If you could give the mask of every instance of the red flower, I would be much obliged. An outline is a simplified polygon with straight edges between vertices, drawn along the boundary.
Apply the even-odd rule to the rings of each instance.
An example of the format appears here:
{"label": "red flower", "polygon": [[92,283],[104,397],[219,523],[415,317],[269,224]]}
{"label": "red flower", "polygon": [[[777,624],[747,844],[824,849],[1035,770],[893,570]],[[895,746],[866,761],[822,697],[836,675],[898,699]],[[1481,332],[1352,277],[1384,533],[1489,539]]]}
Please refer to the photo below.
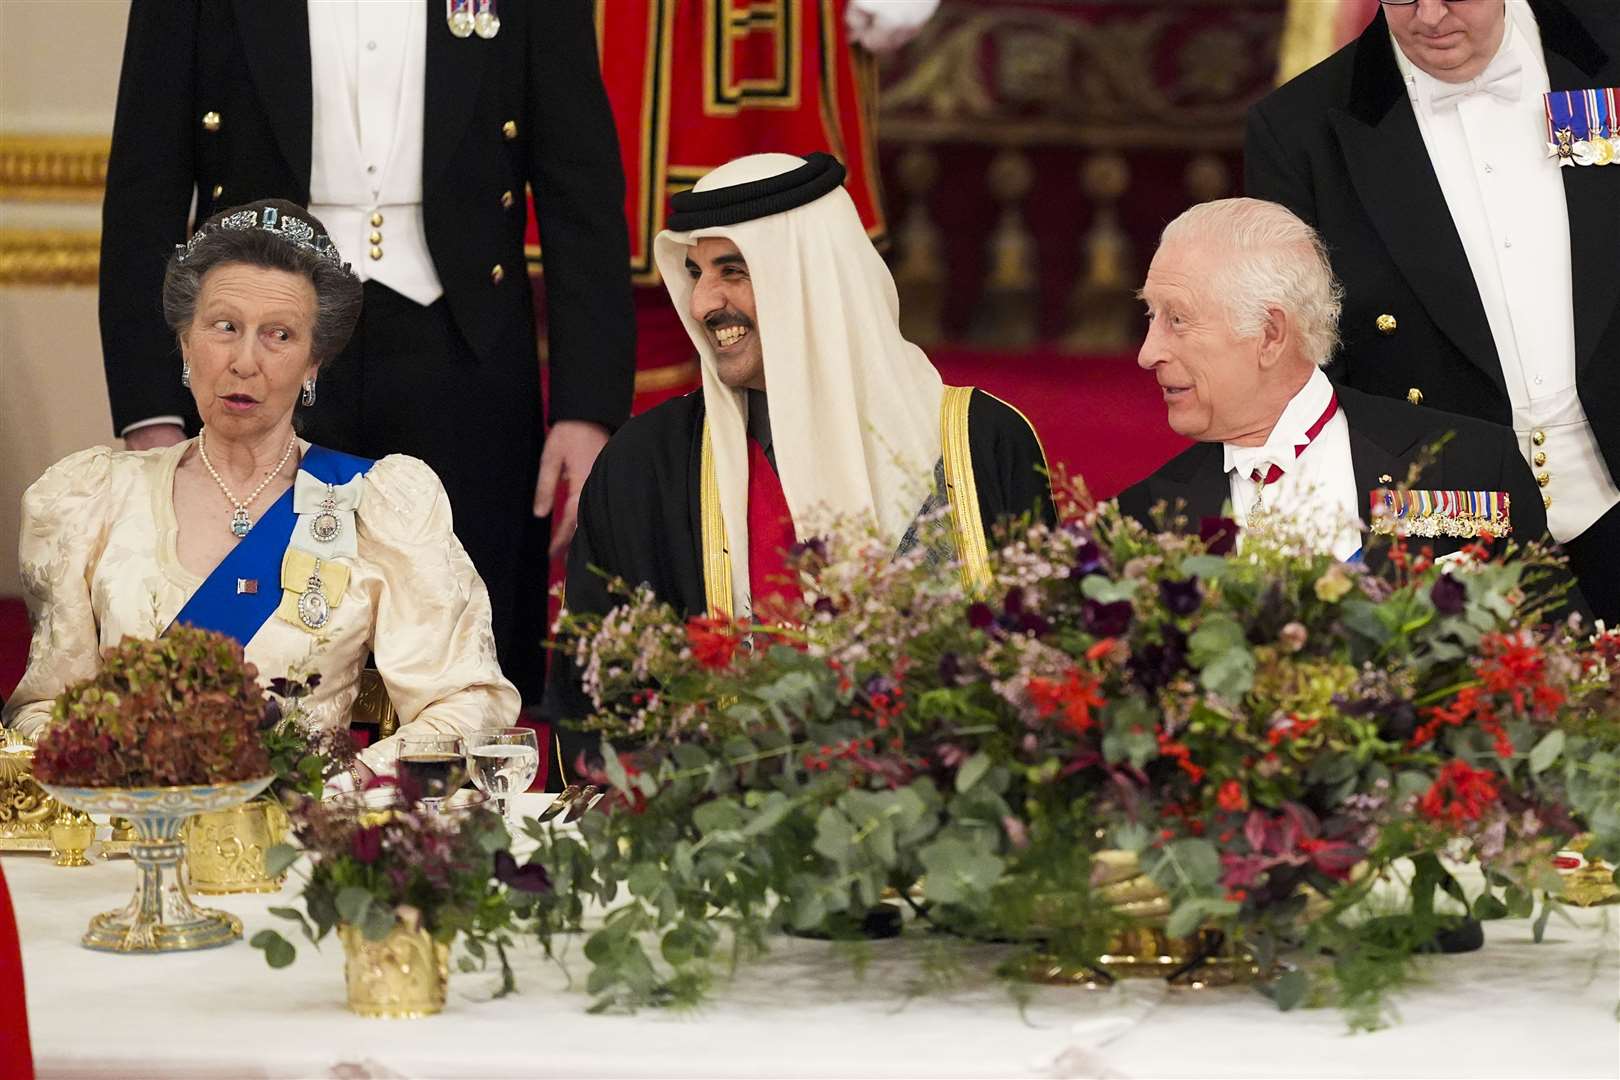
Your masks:
{"label": "red flower", "polygon": [[1083,734],[1095,724],[1090,710],[1107,704],[1098,692],[1100,681],[1071,667],[1062,682],[1040,677],[1031,677],[1028,686],[1029,696],[1038,716],[1045,719],[1061,709],[1064,726],[1076,735]]}
{"label": "red flower", "polygon": [[1217,803],[1221,809],[1232,812],[1239,812],[1247,808],[1248,800],[1241,784],[1236,779],[1229,779],[1222,784],[1217,795]]}
{"label": "red flower", "polygon": [[367,826],[359,829],[352,838],[351,852],[355,860],[365,865],[373,864],[382,854],[382,829],[376,826]]}
{"label": "red flower", "polygon": [[1418,811],[1432,820],[1459,826],[1465,821],[1477,820],[1500,797],[1495,777],[1487,771],[1475,769],[1460,760],[1453,760],[1443,766],[1432,786],[1418,801]]}
{"label": "red flower", "polygon": [[722,669],[729,666],[741,642],[730,621],[724,618],[694,617],[688,620],[686,628],[687,638],[695,659],[702,667],[712,670]]}
{"label": "red flower", "polygon": [[1161,732],[1158,736],[1158,747],[1161,755],[1175,759],[1179,767],[1196,783],[1200,783],[1206,773],[1202,767],[1190,761],[1190,749],[1167,734]]}

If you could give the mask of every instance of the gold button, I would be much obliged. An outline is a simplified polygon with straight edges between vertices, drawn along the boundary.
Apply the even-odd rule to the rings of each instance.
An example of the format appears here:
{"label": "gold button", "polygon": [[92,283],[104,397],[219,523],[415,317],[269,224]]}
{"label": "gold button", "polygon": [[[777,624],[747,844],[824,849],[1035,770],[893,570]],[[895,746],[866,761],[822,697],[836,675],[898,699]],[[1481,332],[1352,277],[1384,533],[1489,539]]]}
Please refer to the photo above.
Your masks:
{"label": "gold button", "polygon": [[1386,336],[1393,335],[1396,331],[1398,327],[1398,321],[1393,315],[1385,313],[1377,316],[1375,323],[1377,330],[1382,334]]}
{"label": "gold button", "polygon": [[513,140],[517,137],[518,131],[517,125],[515,121],[507,120],[502,126],[502,132],[506,140]]}
{"label": "gold button", "polygon": [[212,187],[212,196],[216,199],[220,197],[223,193],[223,186],[217,184]]}
{"label": "gold button", "polygon": [[1534,456],[1533,460],[1533,464],[1537,467],[1545,465],[1548,457],[1544,451],[1537,451]]}
{"label": "gold button", "polygon": [[1544,508],[1550,509],[1552,502],[1552,497],[1549,495],[1544,495],[1543,498]]}
{"label": "gold button", "polygon": [[1424,399],[1421,389],[1414,387],[1408,390],[1406,397],[1407,401],[1413,405],[1421,405]]}
{"label": "gold button", "polygon": [[1538,430],[1532,433],[1532,441],[1535,446],[1542,446],[1546,440],[1545,431]]}
{"label": "gold button", "polygon": [[202,125],[205,130],[209,132],[216,132],[220,129],[221,123],[221,115],[216,111],[207,111],[202,118]]}
{"label": "gold button", "polygon": [[369,242],[374,245],[381,243],[383,238],[381,233],[378,231],[372,231],[369,235]]}
{"label": "gold button", "polygon": [[383,256],[383,252],[380,246],[372,246],[369,251],[369,255],[372,260],[380,260]]}
{"label": "gold button", "polygon": [[503,192],[500,198],[500,205],[506,209],[510,209],[515,204],[515,199],[512,190],[508,190]]}
{"label": "gold button", "polygon": [[492,283],[497,285],[501,283],[504,279],[505,274],[503,266],[497,264],[492,269],[490,275]]}
{"label": "gold button", "polygon": [[1541,472],[1536,478],[1539,486],[1546,487],[1550,482],[1551,478],[1549,473],[1545,472]]}
{"label": "gold button", "polygon": [[384,216],[379,212],[373,212],[370,218],[370,224],[374,227],[380,227],[384,222]]}

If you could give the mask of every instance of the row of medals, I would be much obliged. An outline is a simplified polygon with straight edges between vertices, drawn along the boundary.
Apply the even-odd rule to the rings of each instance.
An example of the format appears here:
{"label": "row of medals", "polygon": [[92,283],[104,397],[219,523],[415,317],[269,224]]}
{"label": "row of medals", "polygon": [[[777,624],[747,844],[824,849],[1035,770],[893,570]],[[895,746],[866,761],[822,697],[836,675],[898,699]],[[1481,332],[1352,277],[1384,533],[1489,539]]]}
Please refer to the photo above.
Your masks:
{"label": "row of medals", "polygon": [[495,38],[502,24],[495,10],[495,0],[446,0],[446,11],[448,27],[455,37],[464,39],[475,33],[483,40]]}

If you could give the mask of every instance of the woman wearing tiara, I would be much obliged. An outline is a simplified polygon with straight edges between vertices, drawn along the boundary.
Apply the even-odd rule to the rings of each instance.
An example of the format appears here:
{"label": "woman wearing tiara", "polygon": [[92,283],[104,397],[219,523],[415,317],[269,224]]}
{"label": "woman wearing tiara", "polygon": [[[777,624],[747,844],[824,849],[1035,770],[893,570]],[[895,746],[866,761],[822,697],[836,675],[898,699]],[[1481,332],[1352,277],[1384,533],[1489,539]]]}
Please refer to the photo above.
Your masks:
{"label": "woman wearing tiara", "polygon": [[[320,674],[319,686],[304,703],[314,724],[344,726],[368,655],[372,654],[405,730],[465,734],[514,722],[520,700],[497,663],[487,590],[452,530],[451,511],[441,482],[422,461],[400,455],[369,462],[304,442],[294,433],[294,411],[315,401],[322,367],[339,354],[355,328],[362,288],[316,219],[290,202],[267,200],[216,213],[170,258],[161,302],[183,358],[177,376],[193,396],[205,426],[195,440],[144,452],[85,449],[53,465],[24,495],[19,562],[34,629],[26,673],[5,709],[5,722],[31,738],[49,719],[53,699],[68,685],[96,674],[101,651],[128,635],[152,638],[182,622],[235,636],[264,677]],[[393,768],[395,735],[365,749],[344,785]]]}

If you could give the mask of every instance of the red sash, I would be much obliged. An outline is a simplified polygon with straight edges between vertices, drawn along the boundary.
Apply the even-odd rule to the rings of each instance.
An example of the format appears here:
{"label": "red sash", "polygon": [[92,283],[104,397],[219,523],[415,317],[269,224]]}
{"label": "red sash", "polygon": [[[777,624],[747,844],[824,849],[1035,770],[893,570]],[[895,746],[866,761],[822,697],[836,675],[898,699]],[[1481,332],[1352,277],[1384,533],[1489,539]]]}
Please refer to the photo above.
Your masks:
{"label": "red sash", "polygon": [[0,1076],[22,1080],[32,1080],[34,1074],[26,1010],[26,1001],[19,939],[3,871],[0,869],[0,1002],[6,1003],[0,1010]]}
{"label": "red sash", "polygon": [[793,611],[802,603],[802,596],[788,562],[787,554],[797,541],[790,510],[778,477],[758,442],[749,438],[748,530],[749,579],[755,620],[763,622],[796,621],[779,617]]}

